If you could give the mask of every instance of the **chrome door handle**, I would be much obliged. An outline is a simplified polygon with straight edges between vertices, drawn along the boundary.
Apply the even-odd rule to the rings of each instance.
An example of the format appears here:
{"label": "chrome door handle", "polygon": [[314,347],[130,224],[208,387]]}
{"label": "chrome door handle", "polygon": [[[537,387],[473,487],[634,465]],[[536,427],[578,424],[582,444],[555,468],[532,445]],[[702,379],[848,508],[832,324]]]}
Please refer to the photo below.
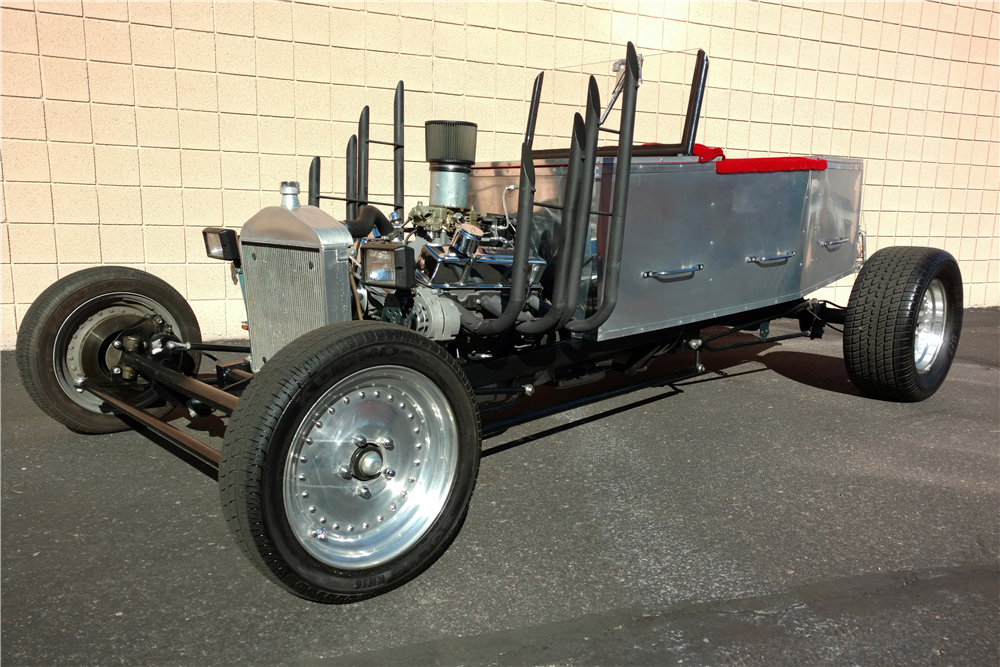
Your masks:
{"label": "chrome door handle", "polygon": [[746,258],[746,263],[756,263],[774,261],[786,259],[796,256],[796,251],[790,251],[790,252],[780,255],[765,257],[750,256]]}
{"label": "chrome door handle", "polygon": [[839,237],[832,239],[818,242],[820,247],[824,247],[835,246],[848,242],[850,240],[846,237]]}
{"label": "chrome door handle", "polygon": [[667,271],[646,271],[642,272],[641,277],[643,278],[660,277],[694,272],[702,270],[705,266],[702,264],[697,264],[690,268]]}

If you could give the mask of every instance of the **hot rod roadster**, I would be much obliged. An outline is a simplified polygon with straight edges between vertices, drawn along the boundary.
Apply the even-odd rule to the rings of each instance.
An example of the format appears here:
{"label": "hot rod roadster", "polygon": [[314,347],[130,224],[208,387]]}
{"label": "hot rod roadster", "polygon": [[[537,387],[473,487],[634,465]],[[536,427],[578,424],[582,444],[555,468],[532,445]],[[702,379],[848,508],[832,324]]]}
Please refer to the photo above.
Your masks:
{"label": "hot rod roadster", "polygon": [[[392,141],[370,139],[368,107],[348,143],[345,195],[321,194],[320,159],[313,159],[306,205],[300,204],[298,182],[281,183],[281,205],[264,208],[239,229],[204,229],[207,256],[231,263],[247,308],[248,346],[204,343],[193,310],[173,287],[149,273],[108,265],[68,275],[44,291],[25,316],[17,336],[17,363],[27,391],[46,414],[81,433],[106,433],[141,424],[217,469],[223,513],[236,541],[261,573],[297,596],[321,602],[351,602],[392,590],[417,576],[445,551],[460,529],[476,483],[482,435],[546,413],[544,409],[482,425],[500,407],[530,399],[536,387],[581,385],[616,371],[637,377],[628,390],[704,373],[701,354],[734,346],[821,335],[826,325],[843,325],[845,362],[852,383],[873,397],[901,401],[926,400],[943,384],[955,353],[962,324],[962,282],[956,260],[940,249],[891,246],[868,256],[860,220],[862,161],[835,157],[726,159],[722,151],[695,144],[709,62],[703,50],[697,55],[681,140],[676,144],[633,144],[642,59],[629,43],[607,108],[591,76],[585,109],[574,117],[568,149],[532,150],[543,78],[536,78],[520,155],[509,162],[476,163],[477,125],[463,121],[431,120],[425,124],[426,159],[430,170],[429,200],[404,212],[404,84],[397,86]],[[196,415],[230,416],[221,453],[162,419],[177,407]],[[393,151],[394,201],[377,203],[369,198],[369,147],[384,144]],[[694,350],[695,364],[668,377],[641,377],[655,356]],[[859,270],[846,308],[808,295]],[[241,358],[200,375],[201,355],[235,351]],[[799,332],[769,338],[768,323],[781,317],[797,320]],[[319,206],[330,198],[346,202],[346,218],[338,221]],[[727,345],[718,341],[740,331],[759,332],[757,338]],[[618,127],[608,127],[609,110],[620,100]],[[602,131],[616,140],[599,147]]]}

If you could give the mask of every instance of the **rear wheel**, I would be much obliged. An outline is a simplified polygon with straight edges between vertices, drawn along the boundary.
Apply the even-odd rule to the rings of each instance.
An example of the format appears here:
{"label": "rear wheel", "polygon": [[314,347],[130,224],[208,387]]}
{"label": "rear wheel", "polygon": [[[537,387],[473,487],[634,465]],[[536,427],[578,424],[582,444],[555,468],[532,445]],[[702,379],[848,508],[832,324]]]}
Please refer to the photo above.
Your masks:
{"label": "rear wheel", "polygon": [[238,404],[226,436],[220,467],[220,492],[227,522],[250,560],[272,580],[300,597],[322,602],[350,602],[389,591],[418,575],[439,557],[458,533],[472,495],[479,462],[479,421],[469,385],[455,361],[433,342],[402,327],[366,321],[330,325],[300,337],[272,358],[255,377]]}
{"label": "rear wheel", "polygon": [[891,247],[877,252],[864,264],[852,290],[845,323],[844,356],[851,381],[863,391],[877,397],[901,401],[921,401],[935,393],[947,376],[958,345],[963,315],[963,290],[960,270],[954,258],[945,251],[931,248]]}
{"label": "rear wheel", "polygon": [[[21,323],[16,344],[17,365],[25,388],[36,404],[50,416],[75,431],[85,433],[105,433],[127,430],[128,426],[115,416],[101,411],[102,401],[89,393],[77,391],[75,381],[80,377],[101,385],[109,385],[122,353],[111,345],[121,332],[136,326],[148,317],[162,318],[182,341],[201,343],[201,333],[196,317],[184,298],[166,282],[148,273],[125,267],[103,266],[83,270],[64,277],[45,290],[32,304]],[[147,407],[161,401],[142,378],[135,382],[108,388],[121,398],[140,407]],[[148,410],[156,416],[164,416],[171,408],[165,405]]]}

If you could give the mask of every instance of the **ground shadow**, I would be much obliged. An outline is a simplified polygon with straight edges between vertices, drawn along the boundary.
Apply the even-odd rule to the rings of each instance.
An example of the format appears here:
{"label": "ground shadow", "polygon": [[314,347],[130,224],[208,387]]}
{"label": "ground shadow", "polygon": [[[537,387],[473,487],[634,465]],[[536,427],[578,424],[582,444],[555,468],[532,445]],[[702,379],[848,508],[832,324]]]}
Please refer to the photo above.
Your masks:
{"label": "ground shadow", "polygon": [[755,360],[763,364],[769,369],[790,380],[818,389],[854,396],[861,396],[862,392],[855,387],[849,379],[843,358],[789,350],[779,349],[770,351],[764,355],[758,356]]}

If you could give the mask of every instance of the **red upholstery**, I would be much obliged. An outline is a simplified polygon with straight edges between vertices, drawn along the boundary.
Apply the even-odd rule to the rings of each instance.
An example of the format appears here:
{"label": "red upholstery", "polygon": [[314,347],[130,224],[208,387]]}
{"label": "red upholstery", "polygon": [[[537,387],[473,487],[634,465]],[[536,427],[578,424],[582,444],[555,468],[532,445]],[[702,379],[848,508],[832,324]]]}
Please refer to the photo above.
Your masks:
{"label": "red upholstery", "polygon": [[715,163],[717,174],[750,173],[809,170],[821,171],[827,169],[827,161],[819,158],[793,157],[774,157],[766,158],[726,159]]}
{"label": "red upholstery", "polygon": [[819,158],[793,157],[748,158],[738,159],[727,159],[721,148],[713,148],[695,143],[693,152],[702,163],[719,158],[722,158],[714,162],[717,174],[750,173],[811,170],[821,171],[827,169],[827,161]]}
{"label": "red upholstery", "polygon": [[695,156],[699,157],[699,162],[703,163],[718,157],[725,159],[724,153],[722,148],[712,148],[696,143],[693,148],[693,152]]}

